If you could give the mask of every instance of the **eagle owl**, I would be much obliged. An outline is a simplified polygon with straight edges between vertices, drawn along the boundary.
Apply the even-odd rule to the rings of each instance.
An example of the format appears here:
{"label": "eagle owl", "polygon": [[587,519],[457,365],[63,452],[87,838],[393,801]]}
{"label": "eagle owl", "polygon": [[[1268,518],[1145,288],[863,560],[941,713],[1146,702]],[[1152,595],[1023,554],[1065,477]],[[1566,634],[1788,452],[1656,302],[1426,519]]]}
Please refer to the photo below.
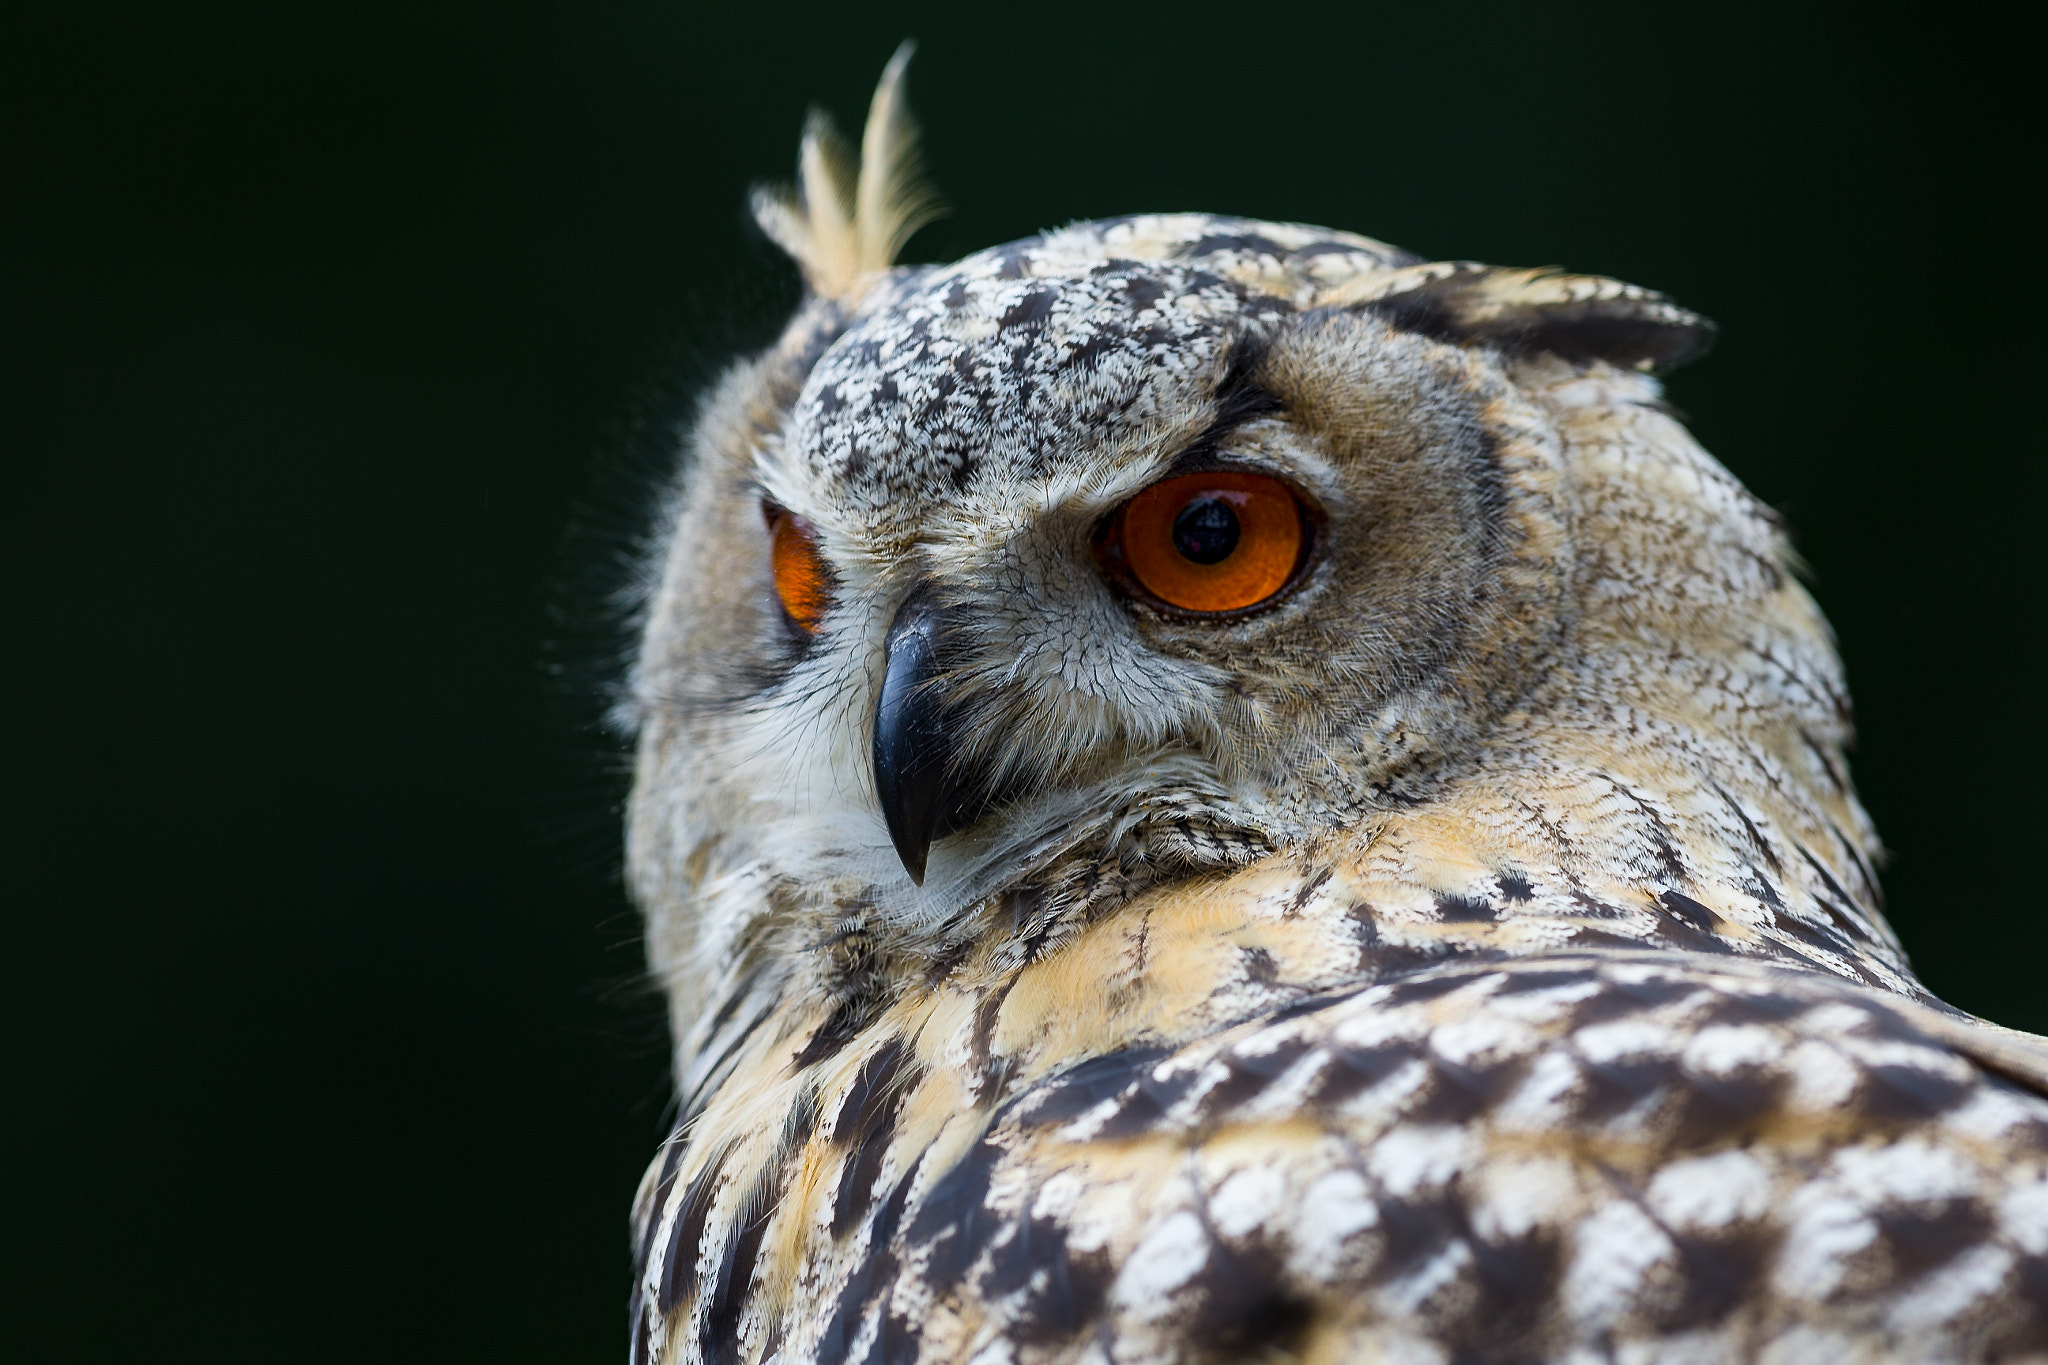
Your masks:
{"label": "eagle owl", "polygon": [[627,857],[653,969],[669,997],[681,1118],[636,1197],[632,1359],[735,1362],[1712,1361],[2048,1359],[2048,1043],[1963,1016],[1919,985],[1880,910],[1877,837],[1847,778],[1848,701],[1825,621],[1799,582],[1777,518],[1693,442],[1654,377],[1702,351],[1711,325],[1656,294],[1605,278],[1424,260],[1349,232],[1187,213],[1084,222],[931,268],[890,265],[933,204],[917,178],[899,54],[879,86],[856,159],[814,116],[792,193],[756,195],[755,216],[804,272],[808,292],[778,342],[732,369],[702,403],[653,571],[629,705],[638,743]]}

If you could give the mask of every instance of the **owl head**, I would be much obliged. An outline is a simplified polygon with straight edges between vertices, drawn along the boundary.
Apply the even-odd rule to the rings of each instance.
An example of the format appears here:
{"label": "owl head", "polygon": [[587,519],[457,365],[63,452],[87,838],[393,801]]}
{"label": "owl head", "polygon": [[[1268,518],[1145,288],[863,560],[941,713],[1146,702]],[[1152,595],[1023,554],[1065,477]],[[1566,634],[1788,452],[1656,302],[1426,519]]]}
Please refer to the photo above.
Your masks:
{"label": "owl head", "polygon": [[[688,1022],[704,980],[736,963],[848,953],[930,963],[979,936],[1016,934],[1162,880],[1203,876],[1426,805],[1591,720],[1588,678],[1638,677],[1600,706],[1636,705],[1646,723],[1705,724],[1639,663],[1765,630],[1825,682],[1834,670],[1822,625],[1784,573],[1776,527],[1660,407],[1655,373],[1700,354],[1711,325],[1653,293],[1603,278],[1419,259],[1369,238],[1308,226],[1179,213],[1081,223],[934,267],[891,267],[893,254],[931,202],[916,186],[899,56],[881,82],[855,170],[817,119],[805,133],[797,192],[756,197],[757,218],[804,270],[808,294],[776,345],[734,367],[701,406],[665,529],[631,696],[639,749],[629,834],[630,877],[649,918],[652,956]],[[1782,713],[1728,721],[1760,732],[1809,720],[1789,693]],[[1668,526],[1639,512],[1646,477]]]}

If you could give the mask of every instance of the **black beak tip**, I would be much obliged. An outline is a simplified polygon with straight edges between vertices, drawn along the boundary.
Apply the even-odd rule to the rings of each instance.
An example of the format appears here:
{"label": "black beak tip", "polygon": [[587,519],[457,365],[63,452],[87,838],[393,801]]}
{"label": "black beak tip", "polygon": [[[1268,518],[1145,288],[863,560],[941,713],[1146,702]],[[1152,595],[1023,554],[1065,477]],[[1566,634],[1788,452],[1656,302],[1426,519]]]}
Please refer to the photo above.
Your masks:
{"label": "black beak tip", "polygon": [[878,801],[893,844],[913,883],[922,887],[931,843],[939,834],[954,792],[950,745],[944,715],[933,683],[942,675],[936,637],[939,632],[937,614],[923,595],[914,595],[899,612],[889,634],[884,675],[873,731],[873,767]]}
{"label": "black beak tip", "polygon": [[929,847],[928,843],[922,844],[898,840],[896,844],[896,849],[909,876],[914,885],[921,887],[924,883]]}
{"label": "black beak tip", "polygon": [[925,755],[903,753],[903,744],[888,742],[903,737],[894,727],[878,725],[875,762],[878,798],[891,841],[913,883],[922,887],[934,834],[933,819],[934,794],[918,760]]}
{"label": "black beak tip", "polygon": [[887,638],[884,673],[873,729],[873,770],[877,798],[892,842],[911,881],[921,888],[925,881],[929,851],[934,841],[973,824],[996,798],[979,763],[961,762],[954,732],[962,717],[945,703],[947,616],[928,589],[919,589],[900,606]]}
{"label": "black beak tip", "polygon": [[892,843],[914,885],[923,885],[930,846],[935,836],[936,812],[940,792],[932,770],[939,767],[928,747],[905,742],[914,738],[915,722],[907,723],[899,708],[885,705],[876,733],[875,770],[879,802]]}

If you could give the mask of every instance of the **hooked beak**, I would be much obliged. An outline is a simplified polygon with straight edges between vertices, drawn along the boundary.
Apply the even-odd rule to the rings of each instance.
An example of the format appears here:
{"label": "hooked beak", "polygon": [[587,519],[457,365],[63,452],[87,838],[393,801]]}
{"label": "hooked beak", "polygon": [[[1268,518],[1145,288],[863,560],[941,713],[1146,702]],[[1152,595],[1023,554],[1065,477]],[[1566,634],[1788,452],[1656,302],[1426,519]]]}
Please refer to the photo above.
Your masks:
{"label": "hooked beak", "polygon": [[961,772],[950,732],[957,717],[942,705],[941,689],[946,649],[946,614],[928,588],[920,587],[902,604],[886,638],[885,671],[873,727],[873,766],[878,800],[894,846],[914,884],[922,886],[931,842],[969,823],[986,807],[989,799],[976,775]]}

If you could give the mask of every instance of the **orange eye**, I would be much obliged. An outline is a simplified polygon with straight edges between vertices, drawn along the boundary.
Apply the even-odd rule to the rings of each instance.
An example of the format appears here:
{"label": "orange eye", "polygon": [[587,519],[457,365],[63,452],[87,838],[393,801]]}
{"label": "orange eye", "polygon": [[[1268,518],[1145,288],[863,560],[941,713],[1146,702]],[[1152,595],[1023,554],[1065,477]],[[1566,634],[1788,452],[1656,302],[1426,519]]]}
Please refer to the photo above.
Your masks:
{"label": "orange eye", "polygon": [[1308,515],[1299,497],[1277,478],[1243,471],[1219,470],[1167,478],[1140,493],[1111,518],[1098,538],[1098,553],[1113,576],[1126,579],[1163,604],[1189,612],[1228,613],[1255,607],[1273,597],[1294,577],[1308,550]]}
{"label": "orange eye", "polygon": [[771,527],[773,577],[778,600],[791,622],[806,633],[815,633],[831,600],[831,579],[817,548],[815,534],[806,520],[784,510],[767,509]]}

